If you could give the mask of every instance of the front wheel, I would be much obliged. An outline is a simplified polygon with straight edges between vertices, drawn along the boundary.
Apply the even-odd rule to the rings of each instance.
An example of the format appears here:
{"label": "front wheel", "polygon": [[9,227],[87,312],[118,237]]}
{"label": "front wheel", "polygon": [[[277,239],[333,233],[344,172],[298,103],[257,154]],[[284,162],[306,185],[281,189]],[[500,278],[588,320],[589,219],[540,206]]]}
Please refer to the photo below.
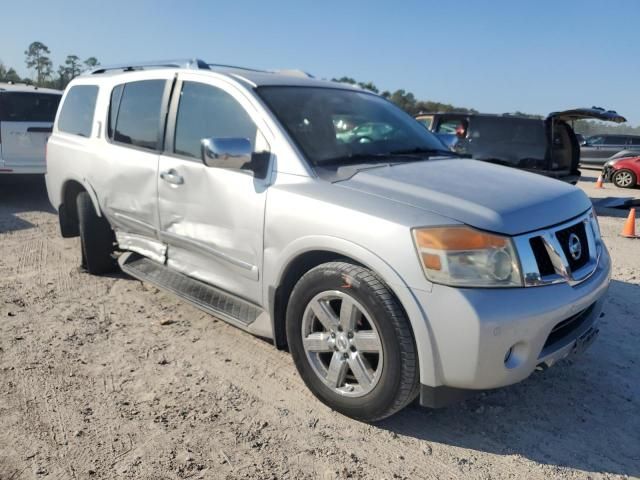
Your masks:
{"label": "front wheel", "polygon": [[622,169],[615,172],[612,177],[612,181],[617,187],[624,188],[632,188],[636,186],[637,180],[636,175],[631,171],[626,169]]}
{"label": "front wheel", "polygon": [[288,344],[298,371],[308,387],[321,401],[337,411],[351,417],[366,421],[377,421],[389,416],[403,408],[416,397],[419,385],[417,352],[409,322],[396,299],[377,275],[363,267],[345,262],[331,262],[316,267],[305,274],[296,285],[290,297],[286,321]]}

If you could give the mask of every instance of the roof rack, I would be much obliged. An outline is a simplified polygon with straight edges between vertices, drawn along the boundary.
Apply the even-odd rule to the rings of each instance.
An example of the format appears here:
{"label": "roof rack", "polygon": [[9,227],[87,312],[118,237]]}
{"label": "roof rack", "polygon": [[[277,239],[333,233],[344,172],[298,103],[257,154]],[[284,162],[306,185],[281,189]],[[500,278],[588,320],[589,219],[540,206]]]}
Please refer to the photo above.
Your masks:
{"label": "roof rack", "polygon": [[241,70],[253,72],[266,73],[270,73],[269,71],[263,70],[246,67],[232,65],[224,64],[218,64],[211,63],[207,64],[210,69],[215,68],[226,68],[236,70]]}
{"label": "roof rack", "polygon": [[197,70],[227,69],[248,71],[248,72],[271,73],[310,78],[314,78],[312,74],[299,70],[284,69],[282,70],[264,70],[232,65],[208,63],[203,60],[196,58],[181,59],[139,62],[132,62],[128,63],[104,66],[99,66],[83,73],[86,75],[92,75],[105,73],[109,71],[120,70],[124,72],[157,68],[181,68]]}
{"label": "roof rack", "polygon": [[199,70],[198,69],[210,70],[209,64],[201,59],[195,58],[189,59],[181,59],[143,62],[133,62],[122,64],[104,66],[100,66],[86,72],[87,75],[101,74],[106,72],[115,70],[130,71],[141,70],[153,68],[182,68]]}

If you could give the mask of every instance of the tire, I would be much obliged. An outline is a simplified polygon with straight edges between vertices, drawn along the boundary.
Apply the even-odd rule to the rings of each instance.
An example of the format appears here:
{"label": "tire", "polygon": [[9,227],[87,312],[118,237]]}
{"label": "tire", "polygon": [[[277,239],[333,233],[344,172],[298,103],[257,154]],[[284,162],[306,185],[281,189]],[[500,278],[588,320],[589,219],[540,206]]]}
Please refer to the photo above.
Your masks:
{"label": "tire", "polygon": [[621,169],[614,172],[612,176],[612,181],[617,187],[622,188],[634,188],[637,184],[637,178],[634,172],[630,170],[626,169]]}
{"label": "tire", "polygon": [[419,390],[419,373],[416,346],[408,319],[394,296],[377,275],[364,267],[345,262],[333,262],[320,265],[307,272],[298,282],[292,291],[287,308],[286,325],[288,345],[298,371],[307,386],[318,399],[336,411],[353,418],[369,422],[381,420],[396,413],[414,400]]}
{"label": "tire", "polygon": [[81,242],[82,266],[90,274],[97,275],[112,272],[116,269],[117,263],[113,256],[114,250],[115,238],[114,233],[106,219],[97,215],[90,197],[87,192],[81,192],[76,198],[79,222],[79,226]]}

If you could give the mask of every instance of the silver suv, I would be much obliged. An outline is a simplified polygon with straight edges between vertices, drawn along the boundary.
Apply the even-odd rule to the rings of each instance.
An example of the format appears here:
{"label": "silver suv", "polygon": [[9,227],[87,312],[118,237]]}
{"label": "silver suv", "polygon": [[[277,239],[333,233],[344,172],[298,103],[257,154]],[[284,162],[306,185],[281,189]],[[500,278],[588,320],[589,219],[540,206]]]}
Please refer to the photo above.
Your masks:
{"label": "silver suv", "polygon": [[[345,415],[372,422],[389,416],[419,396],[422,406],[440,407],[476,391],[512,384],[528,377],[538,366],[548,365],[588,346],[598,332],[598,322],[610,274],[610,260],[588,197],[580,190],[562,182],[510,168],[455,157],[435,136],[393,104],[370,92],[296,73],[268,72],[213,65],[196,60],[97,69],[74,80],[65,92],[48,146],[47,186],[51,203],[58,209],[63,237],[81,236],[83,268],[95,275],[120,267],[131,276],[158,285],[239,328],[272,340],[276,347],[289,350],[304,382],[321,401]],[[356,142],[342,132],[366,123],[385,124],[385,135]]]}

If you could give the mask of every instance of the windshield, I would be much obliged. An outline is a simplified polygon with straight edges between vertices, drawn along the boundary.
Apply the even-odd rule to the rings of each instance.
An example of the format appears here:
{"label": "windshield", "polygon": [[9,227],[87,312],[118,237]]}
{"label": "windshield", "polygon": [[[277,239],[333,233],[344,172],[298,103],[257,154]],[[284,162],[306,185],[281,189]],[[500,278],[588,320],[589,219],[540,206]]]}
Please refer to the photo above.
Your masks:
{"label": "windshield", "polygon": [[410,116],[387,100],[370,93],[331,88],[311,87],[268,86],[258,88],[259,94],[275,114],[313,166],[352,164],[356,161],[365,162],[369,159],[406,154],[405,161],[415,161],[412,153],[447,154],[446,147],[431,133]]}

